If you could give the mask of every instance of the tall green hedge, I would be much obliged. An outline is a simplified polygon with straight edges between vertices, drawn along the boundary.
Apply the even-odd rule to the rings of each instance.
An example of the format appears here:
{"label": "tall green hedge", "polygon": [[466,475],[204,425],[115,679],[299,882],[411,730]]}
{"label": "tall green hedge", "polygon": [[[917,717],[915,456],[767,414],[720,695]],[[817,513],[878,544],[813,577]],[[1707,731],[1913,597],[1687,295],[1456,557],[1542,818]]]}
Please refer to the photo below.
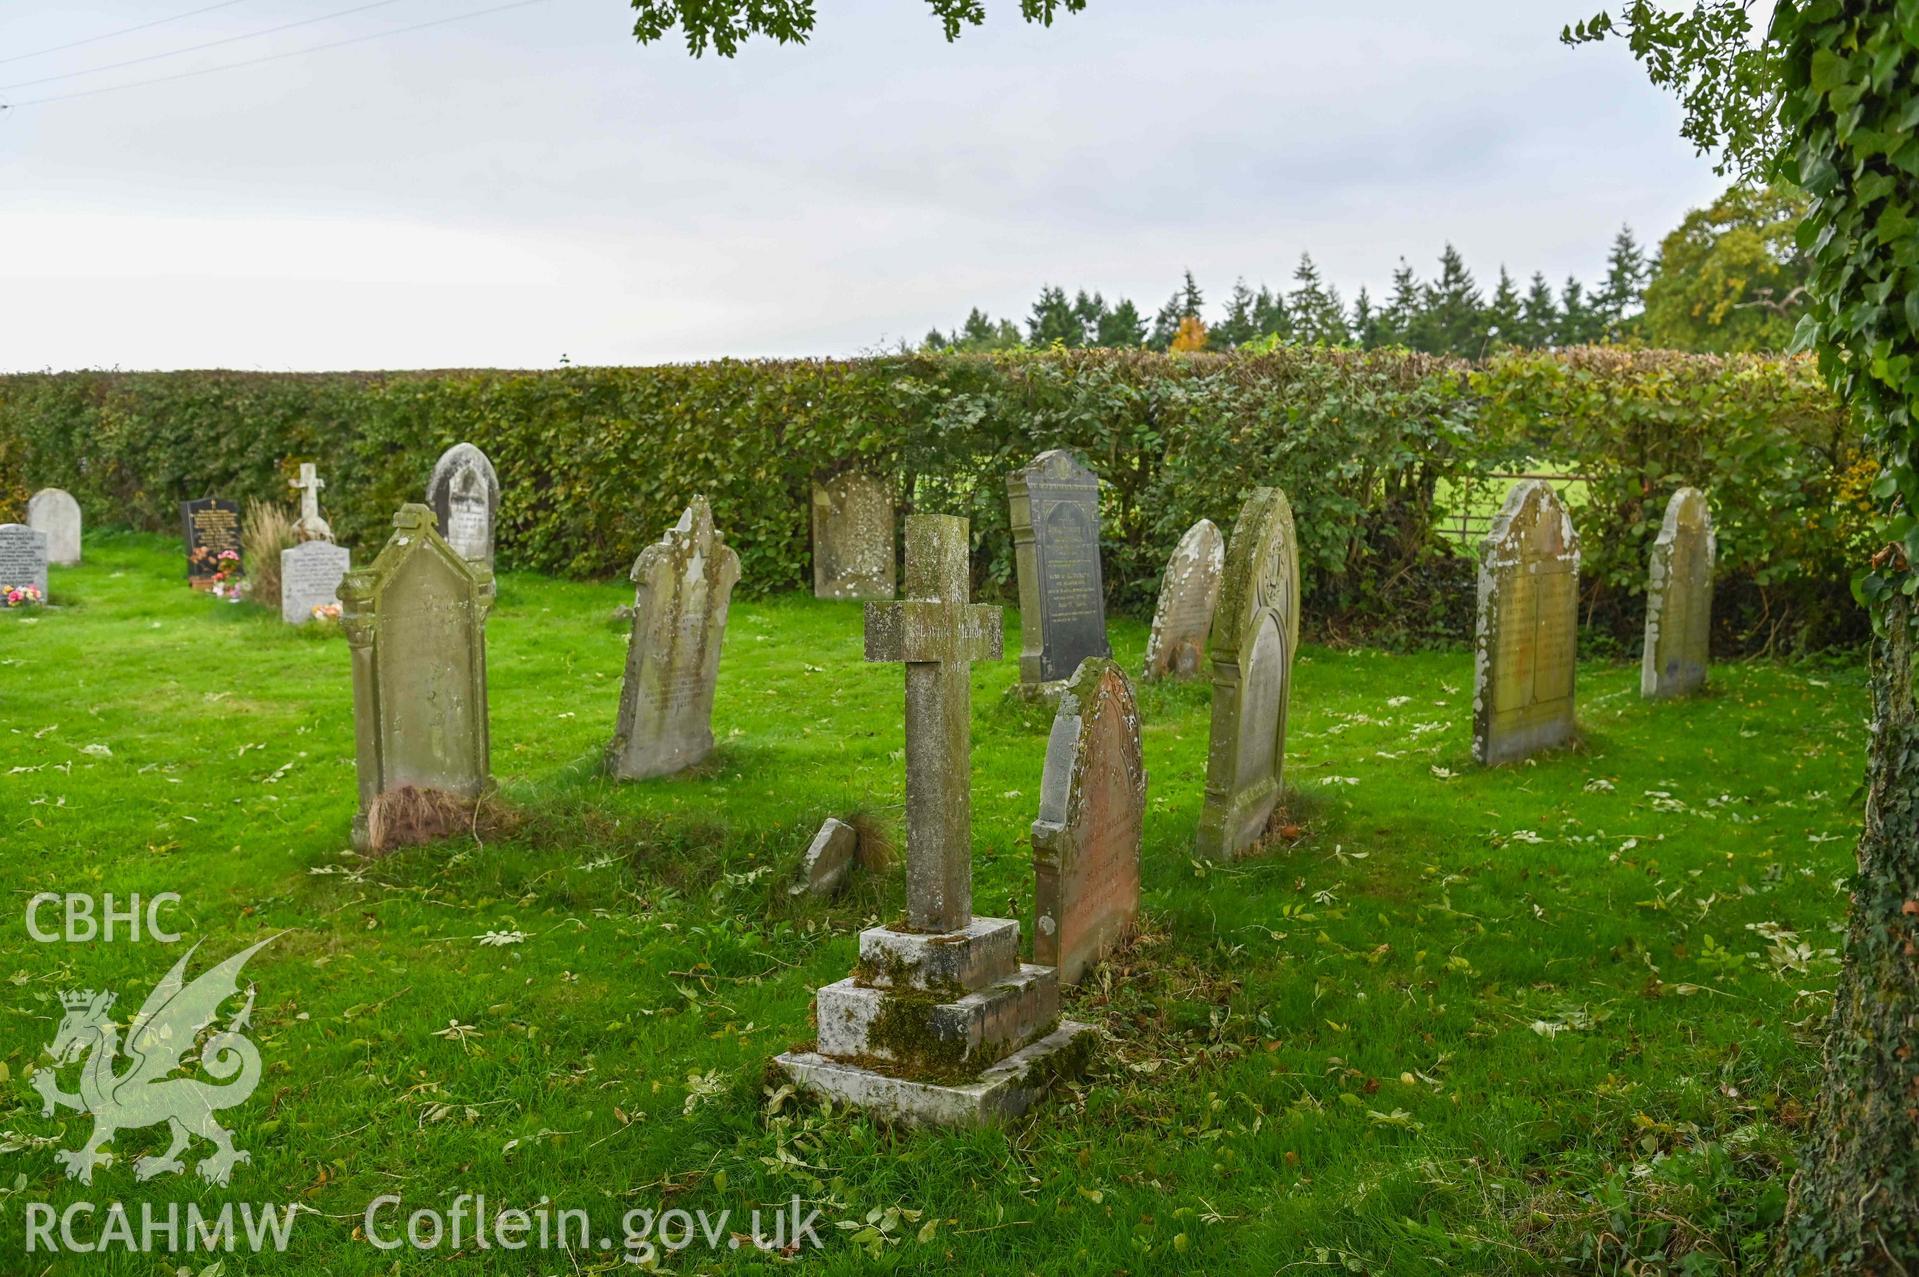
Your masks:
{"label": "tall green hedge", "polygon": [[1722,521],[1724,643],[1823,642],[1848,636],[1846,585],[1857,516],[1849,498],[1860,465],[1829,395],[1805,361],[1589,351],[1502,357],[1477,367],[1405,352],[1284,351],[1255,357],[1066,352],[598,368],[374,374],[76,373],[0,376],[0,501],[49,483],[73,490],[92,520],[170,531],[183,497],[289,500],[287,480],[301,459],[320,463],[326,510],[340,538],[364,553],[378,545],[397,504],[418,497],[438,452],[467,438],[493,458],[504,488],[498,551],[503,565],[577,577],[619,574],[698,491],[742,557],[744,591],[801,589],[809,579],[809,484],[850,465],[898,476],[907,504],[971,517],[980,591],[1009,598],[1012,564],[1004,475],[1050,446],[1078,450],[1106,480],[1104,562],[1114,607],[1145,612],[1176,537],[1201,515],[1226,527],[1251,486],[1279,483],[1297,511],[1313,627],[1456,636],[1470,623],[1469,567],[1435,535],[1435,492],[1471,492],[1474,478],[1538,457],[1596,476],[1580,528],[1587,551],[1590,619],[1625,635],[1635,623],[1647,549],[1667,493],[1686,481],[1708,489]]}

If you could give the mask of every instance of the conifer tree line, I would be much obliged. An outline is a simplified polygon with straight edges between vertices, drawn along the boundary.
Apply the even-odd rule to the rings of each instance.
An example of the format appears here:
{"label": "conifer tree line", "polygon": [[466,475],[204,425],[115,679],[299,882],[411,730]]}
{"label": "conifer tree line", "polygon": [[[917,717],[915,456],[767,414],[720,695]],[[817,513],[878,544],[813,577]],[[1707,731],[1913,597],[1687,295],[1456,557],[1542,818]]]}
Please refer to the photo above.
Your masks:
{"label": "conifer tree line", "polygon": [[1503,265],[1490,290],[1477,280],[1459,252],[1448,242],[1431,279],[1421,279],[1403,258],[1393,274],[1389,294],[1377,299],[1363,286],[1349,305],[1336,286],[1324,280],[1310,254],[1302,252],[1289,288],[1251,287],[1240,278],[1223,303],[1212,307],[1191,271],[1149,320],[1129,298],[1109,303],[1100,292],[1044,286],[1023,324],[991,317],[977,307],[952,332],[930,331],[919,348],[970,352],[1051,347],[1147,348],[1154,351],[1264,349],[1283,344],[1405,348],[1474,359],[1500,347],[1542,348],[1624,341],[1634,337],[1658,260],[1645,254],[1630,228],[1623,226],[1611,245],[1604,278],[1590,287],[1572,275],[1556,286],[1538,271],[1522,286]]}

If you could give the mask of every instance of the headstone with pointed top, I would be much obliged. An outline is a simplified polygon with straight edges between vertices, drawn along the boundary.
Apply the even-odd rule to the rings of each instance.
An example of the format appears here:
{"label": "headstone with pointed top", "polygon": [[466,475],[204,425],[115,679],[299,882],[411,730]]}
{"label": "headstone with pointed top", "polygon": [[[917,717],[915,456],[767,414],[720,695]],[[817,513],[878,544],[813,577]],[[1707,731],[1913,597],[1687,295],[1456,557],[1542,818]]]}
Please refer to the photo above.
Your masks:
{"label": "headstone with pointed top", "polygon": [[1291,673],[1298,645],[1300,588],[1296,531],[1289,503],[1280,488],[1256,487],[1240,509],[1228,544],[1211,650],[1213,701],[1206,785],[1195,850],[1206,859],[1231,860],[1259,842],[1281,797]]}
{"label": "headstone with pointed top", "polygon": [[1141,755],[1140,721],[1131,684],[1118,664],[1109,658],[1087,658],[1061,694],[1044,762],[1039,815],[1032,827],[1035,885],[1034,961],[1058,969],[1062,982],[1077,983],[1092,964],[1109,954],[1131,928],[1139,910],[1141,841],[1147,778]]}
{"label": "headstone with pointed top", "polygon": [[82,561],[82,512],[78,503],[67,491],[57,488],[45,488],[34,493],[29,500],[27,510],[27,525],[47,534],[49,563],[59,566],[76,566]]}
{"label": "headstone with pointed top", "polygon": [[486,566],[460,555],[438,534],[430,507],[408,503],[394,515],[392,536],[370,566],[349,571],[339,587],[343,624],[351,650],[359,791],[353,843],[362,850],[373,849],[368,818],[383,795],[405,788],[475,800],[490,788],[485,622],[494,598],[493,575]]}
{"label": "headstone with pointed top", "polygon": [[815,597],[831,599],[892,599],[896,593],[895,508],[890,484],[860,471],[846,471],[823,483],[815,482],[812,491],[813,564]]}
{"label": "headstone with pointed top", "polygon": [[1112,655],[1105,628],[1103,587],[1099,542],[1099,478],[1067,451],[1050,450],[1007,478],[1021,615],[1020,685],[1030,690],[1063,684],[1086,657]]}
{"label": "headstone with pointed top", "polygon": [[299,478],[289,482],[289,486],[300,492],[301,514],[293,526],[294,535],[301,541],[332,541],[333,535],[330,526],[320,513],[318,494],[326,483],[317,476],[316,467],[312,462],[301,463]]}
{"label": "headstone with pointed top", "polygon": [[970,746],[970,664],[1001,656],[999,610],[968,603],[969,545],[966,519],[918,514],[907,519],[905,597],[899,602],[866,604],[866,656],[869,661],[902,662],[906,666],[907,915],[901,924],[862,932],[854,976],[819,990],[816,1001],[817,1049],[781,1055],[777,1062],[803,1088],[907,1123],[975,1124],[1025,1111],[1061,1073],[1072,1071],[1087,1049],[1089,1027],[1058,1019],[1058,972],[1019,961],[1017,921],[974,917],[971,907]]}
{"label": "headstone with pointed top", "polygon": [[1166,566],[1148,641],[1144,677],[1148,681],[1192,678],[1200,672],[1219,594],[1225,553],[1224,540],[1215,524],[1203,517],[1183,535]]}
{"label": "headstone with pointed top", "polygon": [[1579,546],[1570,516],[1549,483],[1534,478],[1514,484],[1496,517],[1482,546],[1477,595],[1474,697],[1474,758],[1482,764],[1501,764],[1565,744],[1573,737]]}
{"label": "headstone with pointed top", "polygon": [[501,488],[495,469],[485,453],[472,443],[462,442],[446,450],[435,465],[426,490],[426,501],[433,509],[446,541],[463,557],[493,569],[497,521]]}
{"label": "headstone with pointed top", "polygon": [[1659,698],[1687,695],[1706,685],[1716,538],[1706,497],[1699,490],[1685,486],[1670,499],[1650,558],[1641,685],[1642,697]]}
{"label": "headstone with pointed top", "polygon": [[706,498],[697,495],[673,528],[639,554],[630,573],[636,587],[631,636],[615,733],[606,755],[607,768],[617,779],[641,779],[679,772],[705,759],[715,746],[710,723],[731,592],[740,575],[739,558],[715,528]]}

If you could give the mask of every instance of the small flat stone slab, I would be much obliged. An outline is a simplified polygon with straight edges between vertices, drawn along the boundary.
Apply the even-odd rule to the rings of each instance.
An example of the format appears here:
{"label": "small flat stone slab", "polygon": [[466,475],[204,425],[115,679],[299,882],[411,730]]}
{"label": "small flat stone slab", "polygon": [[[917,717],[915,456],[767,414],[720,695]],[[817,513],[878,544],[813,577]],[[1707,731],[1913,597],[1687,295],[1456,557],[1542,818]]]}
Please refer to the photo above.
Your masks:
{"label": "small flat stone slab", "polygon": [[822,825],[805,853],[799,880],[788,889],[791,895],[811,894],[817,896],[829,896],[841,889],[849,877],[857,855],[858,833],[852,826],[830,816]]}
{"label": "small flat stone slab", "polygon": [[802,1090],[913,1126],[980,1126],[1016,1117],[1031,1109],[1062,1077],[1079,1073],[1095,1032],[1090,1025],[1063,1019],[1056,1030],[984,1070],[979,1079],[955,1085],[896,1078],[855,1064],[832,1060],[815,1052],[791,1052],[776,1057],[776,1062]]}

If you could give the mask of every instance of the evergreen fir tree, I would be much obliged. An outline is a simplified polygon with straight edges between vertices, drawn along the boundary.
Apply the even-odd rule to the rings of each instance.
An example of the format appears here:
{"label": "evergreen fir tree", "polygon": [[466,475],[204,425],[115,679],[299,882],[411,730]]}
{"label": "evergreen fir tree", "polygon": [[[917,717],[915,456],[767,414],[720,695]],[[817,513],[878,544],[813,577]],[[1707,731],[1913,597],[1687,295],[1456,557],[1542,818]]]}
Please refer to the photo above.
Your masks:
{"label": "evergreen fir tree", "polygon": [[1363,348],[1372,349],[1379,346],[1382,327],[1380,314],[1373,304],[1367,288],[1362,285],[1356,297],[1349,328],[1353,340]]}
{"label": "evergreen fir tree", "polygon": [[1442,253],[1440,275],[1423,290],[1424,309],[1414,327],[1414,348],[1475,359],[1480,355],[1485,341],[1486,316],[1480,290],[1455,247],[1448,242]]}
{"label": "evergreen fir tree", "polygon": [[1096,344],[1102,347],[1120,349],[1138,348],[1145,342],[1147,331],[1146,324],[1134,303],[1122,298],[1118,304],[1101,317],[1096,335]]}
{"label": "evergreen fir tree", "polygon": [[1521,300],[1514,281],[1502,263],[1494,293],[1486,309],[1488,347],[1527,345]]}
{"label": "evergreen fir tree", "polygon": [[1184,274],[1184,282],[1161,308],[1155,317],[1146,345],[1155,350],[1164,351],[1169,350],[1180,329],[1182,320],[1189,317],[1198,319],[1203,303],[1203,296],[1189,268]]}
{"label": "evergreen fir tree", "polygon": [[1043,287],[1039,298],[1033,306],[1027,324],[1027,339],[1030,346],[1041,349],[1057,344],[1075,348],[1083,343],[1083,328],[1067,299],[1063,289],[1055,286]]}
{"label": "evergreen fir tree", "polygon": [[1292,321],[1283,295],[1272,291],[1262,285],[1253,302],[1253,321],[1257,336],[1272,336],[1284,341],[1292,338]]}
{"label": "evergreen fir tree", "polygon": [[1096,291],[1090,295],[1082,288],[1076,295],[1072,308],[1073,315],[1079,326],[1079,341],[1075,344],[1083,346],[1098,345],[1101,327],[1108,317],[1108,309],[1102,295]]}
{"label": "evergreen fir tree", "polygon": [[1645,286],[1651,275],[1651,264],[1638,244],[1629,226],[1622,226],[1609,252],[1607,278],[1593,302],[1601,325],[1600,336],[1607,340],[1619,340],[1626,336],[1633,320],[1642,312]]}
{"label": "evergreen fir tree", "polygon": [[1543,273],[1536,271],[1532,276],[1528,292],[1522,304],[1521,319],[1523,338],[1514,343],[1529,349],[1546,349],[1556,343],[1560,327],[1561,315],[1551,287]]}
{"label": "evergreen fir tree", "polygon": [[1410,265],[1402,258],[1392,277],[1392,293],[1380,315],[1380,345],[1411,346],[1413,331],[1423,311],[1423,290]]}
{"label": "evergreen fir tree", "polygon": [[1574,277],[1568,276],[1561,290],[1559,323],[1556,334],[1556,344],[1565,346],[1589,344],[1599,339],[1603,325],[1603,317],[1599,316],[1585,295],[1583,285]]}
{"label": "evergreen fir tree", "polygon": [[1348,339],[1343,308],[1335,292],[1326,288],[1309,253],[1303,253],[1294,274],[1296,286],[1287,299],[1292,325],[1292,338],[1302,344],[1340,344]]}
{"label": "evergreen fir tree", "polygon": [[1227,306],[1225,317],[1209,331],[1209,345],[1216,349],[1231,349],[1248,343],[1259,335],[1253,316],[1255,296],[1242,277],[1236,281]]}

